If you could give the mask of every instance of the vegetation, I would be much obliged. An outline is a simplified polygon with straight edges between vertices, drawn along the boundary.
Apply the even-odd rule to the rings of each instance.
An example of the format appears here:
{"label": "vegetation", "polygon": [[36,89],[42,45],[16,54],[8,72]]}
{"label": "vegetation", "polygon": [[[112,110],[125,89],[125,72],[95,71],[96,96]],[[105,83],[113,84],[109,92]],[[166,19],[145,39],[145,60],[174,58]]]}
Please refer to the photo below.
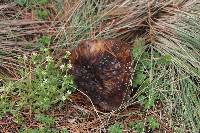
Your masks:
{"label": "vegetation", "polygon": [[[186,1],[182,0],[164,0],[159,2],[152,0],[147,1],[135,0],[128,0],[124,1],[116,0],[104,0],[100,1],[96,0],[72,0],[66,1],[54,0],[11,0],[0,2],[0,118],[0,131],[7,132],[76,132],[80,131],[91,132],[107,131],[111,133],[134,132],[176,132],[180,133],[200,131],[200,89],[199,91],[200,82],[200,5],[197,1],[191,0]],[[68,59],[70,52],[66,52],[75,46],[80,40],[102,38],[112,38],[116,37],[131,44],[132,45],[133,73],[132,86],[136,93],[125,102],[119,110],[109,113],[104,113],[96,111],[88,102],[77,93],[73,93],[75,89],[73,78],[68,72],[70,66],[70,62],[62,61]]]}

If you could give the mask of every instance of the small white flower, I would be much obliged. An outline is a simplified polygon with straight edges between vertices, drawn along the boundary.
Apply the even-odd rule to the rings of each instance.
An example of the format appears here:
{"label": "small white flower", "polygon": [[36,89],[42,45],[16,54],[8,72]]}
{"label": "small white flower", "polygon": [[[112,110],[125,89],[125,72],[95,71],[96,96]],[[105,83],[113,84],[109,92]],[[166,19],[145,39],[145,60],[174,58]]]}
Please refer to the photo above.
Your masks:
{"label": "small white flower", "polygon": [[48,80],[46,79],[44,79],[43,83],[46,84]]}
{"label": "small white flower", "polygon": [[70,51],[66,51],[66,53],[68,56],[72,54],[71,53]]}
{"label": "small white flower", "polygon": [[63,58],[67,59],[71,54],[71,52],[70,51],[66,51],[66,53]]}
{"label": "small white flower", "polygon": [[66,67],[65,66],[63,63],[60,67],[61,71],[62,70]]}
{"label": "small white flower", "polygon": [[72,64],[69,63],[67,66],[70,70],[72,68]]}
{"label": "small white flower", "polygon": [[50,62],[54,59],[50,56],[47,56],[46,59],[47,62]]}
{"label": "small white flower", "polygon": [[20,55],[17,56],[18,59],[22,59],[22,56]]}
{"label": "small white flower", "polygon": [[37,53],[35,52],[32,53],[33,56],[37,56]]}
{"label": "small white flower", "polygon": [[43,50],[44,52],[48,52],[49,49],[48,48],[44,48]]}
{"label": "small white flower", "polygon": [[71,93],[71,91],[68,90],[67,93],[69,96]]}
{"label": "small white flower", "polygon": [[63,94],[62,99],[64,101],[67,99]]}

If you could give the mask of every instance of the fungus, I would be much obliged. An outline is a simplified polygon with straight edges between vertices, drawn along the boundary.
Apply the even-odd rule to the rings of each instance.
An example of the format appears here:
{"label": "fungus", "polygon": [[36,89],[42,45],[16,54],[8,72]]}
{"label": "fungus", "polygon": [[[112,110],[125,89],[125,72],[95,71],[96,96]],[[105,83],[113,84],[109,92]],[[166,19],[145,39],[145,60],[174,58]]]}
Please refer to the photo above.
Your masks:
{"label": "fungus", "polygon": [[126,93],[127,88],[129,87],[129,83],[131,78],[131,60],[130,47],[129,45],[118,40],[112,39],[105,40],[88,40],[80,42],[77,47],[72,50],[70,57],[71,63],[72,65],[71,72],[74,77],[74,80],[79,89],[81,90],[91,98],[92,102],[103,110],[107,111],[111,111],[117,109],[121,104]]}

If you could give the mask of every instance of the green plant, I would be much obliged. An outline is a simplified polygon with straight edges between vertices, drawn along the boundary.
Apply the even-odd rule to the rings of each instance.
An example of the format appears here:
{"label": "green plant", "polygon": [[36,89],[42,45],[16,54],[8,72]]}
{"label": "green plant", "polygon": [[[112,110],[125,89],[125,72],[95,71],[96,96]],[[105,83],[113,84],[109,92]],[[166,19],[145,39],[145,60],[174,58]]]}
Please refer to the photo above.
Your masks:
{"label": "green plant", "polygon": [[15,3],[18,5],[25,7],[29,9],[34,10],[35,13],[38,18],[42,20],[46,20],[48,18],[49,14],[48,8],[47,10],[46,8],[45,10],[44,5],[48,4],[49,0],[15,0]]}
{"label": "green plant", "polygon": [[49,127],[53,125],[55,121],[55,120],[52,116],[42,115],[44,114],[39,114],[35,116],[36,120],[42,123],[43,125],[44,123],[44,127]]}
{"label": "green plant", "polygon": [[30,1],[34,4],[43,5],[41,4],[46,4],[50,1],[48,0],[32,0]]}
{"label": "green plant", "polygon": [[[200,49],[199,44],[199,28],[200,20],[199,16],[197,16],[192,12],[200,12],[194,10],[198,4],[192,4],[189,8],[186,14],[179,12],[174,12],[177,22],[172,22],[174,23],[168,22],[169,18],[166,18],[155,25],[159,25],[164,22],[167,26],[163,27],[159,27],[154,29],[154,33],[158,35],[157,36],[154,46],[154,48],[158,50],[161,54],[170,55],[172,59],[172,64],[166,68],[169,72],[163,75],[166,79],[162,81],[170,81],[166,85],[161,87],[166,91],[162,93],[161,92],[163,100],[165,103],[163,108],[168,114],[170,116],[171,124],[177,132],[181,131],[186,132],[200,132],[199,124],[200,126],[200,116],[196,114],[196,110],[200,102],[199,97],[197,96],[199,88],[199,84],[198,82],[200,78],[200,57],[199,53]],[[162,31],[162,29],[165,29],[166,32]]]}
{"label": "green plant", "polygon": [[114,125],[109,126],[108,131],[110,133],[122,133],[122,128],[124,127],[120,124],[115,123]]}
{"label": "green plant", "polygon": [[135,122],[130,122],[128,125],[128,127],[131,131],[133,129],[138,133],[144,133],[145,131],[145,126],[143,121],[137,121]]}
{"label": "green plant", "polygon": [[46,20],[48,18],[49,14],[47,10],[42,9],[38,9],[37,8],[36,13],[39,19]]}
{"label": "green plant", "polygon": [[154,129],[159,128],[159,125],[154,117],[155,116],[149,116],[145,119],[147,119],[146,121],[144,120],[139,120],[132,122],[131,121],[128,125],[129,130],[132,131],[133,129],[138,133],[142,133],[147,132],[151,130],[154,131]]}
{"label": "green plant", "polygon": [[159,127],[159,125],[156,120],[153,116],[149,116],[147,119],[148,126],[149,128],[154,130],[154,129]]}
{"label": "green plant", "polygon": [[38,44],[40,47],[41,48],[49,47],[51,40],[49,36],[42,36],[42,37],[38,39]]}
{"label": "green plant", "polygon": [[[143,46],[135,50],[134,55],[135,64],[133,86],[139,90],[133,97],[129,104],[132,104],[136,102],[140,104],[142,108],[140,113],[147,119],[146,115],[153,111],[158,112],[156,102],[161,103],[162,113],[162,117],[155,117],[155,120],[159,118],[161,122],[165,122],[168,127],[173,129],[174,132],[199,132],[200,122],[199,103],[199,81],[200,77],[199,34],[200,32],[199,5],[198,1],[190,0],[186,1],[182,0],[170,1],[165,0],[161,1],[151,1],[131,0],[121,1],[115,0],[99,1],[93,0],[69,1],[69,8],[59,0],[55,2],[59,2],[58,7],[60,12],[65,14],[55,18],[59,20],[59,24],[53,25],[55,23],[45,23],[45,27],[48,25],[59,30],[56,36],[53,40],[54,45],[62,47],[74,47],[78,41],[85,39],[98,38],[109,38],[116,37],[131,42],[135,40],[135,37],[144,37],[146,40],[139,41]],[[44,26],[40,21],[36,24],[35,20],[25,24],[19,23],[16,17],[18,15],[12,14],[14,9],[19,9],[14,6],[3,10],[0,17],[3,30],[1,30],[0,61],[0,75],[3,81],[11,74],[15,76],[19,69],[23,69],[20,74],[28,81],[30,81],[27,77],[31,74],[35,75],[35,68],[33,70],[26,69],[34,63],[24,63],[26,58],[22,56],[27,53],[22,44],[25,42],[29,43],[28,51],[34,49],[30,38],[35,38],[37,34],[31,24]],[[1,100],[0,108],[1,116],[7,112],[11,112],[17,117],[19,108],[25,107],[25,103],[35,103],[24,98],[26,93],[22,93],[25,89],[18,92],[16,86],[17,82],[23,81],[23,79],[15,82],[10,82],[2,81],[6,84],[0,89]],[[42,1],[40,0],[14,0],[17,4],[34,11],[37,16],[37,10],[46,10],[47,0]],[[48,46],[43,48],[38,45],[41,49],[34,60],[40,64],[40,69],[44,70],[46,61],[41,61],[43,65],[39,63],[41,59],[46,57],[37,56],[46,52],[50,52]],[[62,69],[69,66],[68,65],[55,65],[56,69],[61,66]],[[16,59],[17,55],[22,55],[20,64]],[[44,11],[39,19],[46,19]],[[145,126],[149,122],[141,121]],[[19,44],[21,45],[11,45],[14,39],[14,44]],[[22,98],[25,102],[18,101]],[[13,20],[19,24],[13,24]],[[64,95],[63,100],[67,99]],[[6,19],[6,24],[3,23]],[[13,46],[16,48],[13,51]],[[38,89],[36,92],[40,92]]]}
{"label": "green plant", "polygon": [[[40,112],[41,111],[48,110],[53,104],[60,103],[64,102],[68,97],[74,89],[73,80],[72,76],[67,72],[70,67],[70,64],[62,64],[62,62],[55,62],[51,56],[49,51],[50,39],[49,37],[44,36],[39,39],[38,43],[39,43],[40,47],[40,53],[33,53],[28,64],[26,64],[26,68],[20,72],[22,78],[17,81],[11,81],[5,84],[1,87],[2,93],[0,101],[3,106],[1,112],[2,113],[10,112],[11,108],[18,111],[23,108],[28,108],[34,111]],[[27,57],[20,57],[19,60],[25,63],[27,63]],[[68,58],[69,52],[63,57],[64,58]],[[14,99],[11,98],[15,97],[15,102],[11,103]],[[7,106],[10,108],[6,109],[6,107]],[[12,105],[13,106],[9,106],[9,104]]]}
{"label": "green plant", "polygon": [[42,127],[40,128],[30,128],[26,129],[22,128],[20,129],[20,133],[68,133],[68,131],[66,130],[61,130],[49,128],[45,127],[46,128]]}
{"label": "green plant", "polygon": [[21,6],[25,6],[27,2],[27,0],[15,0],[15,3]]}
{"label": "green plant", "polygon": [[[180,19],[181,22],[177,24],[170,24],[167,30],[172,30],[171,32],[181,40],[176,40],[177,38],[165,33],[161,32],[161,30],[155,32],[161,36],[157,38],[156,44],[150,44],[143,48],[143,50],[138,56],[137,53],[137,49],[134,57],[135,63],[135,72],[133,78],[133,86],[138,87],[138,91],[133,99],[137,98],[139,103],[144,107],[143,111],[147,112],[152,109],[156,109],[155,101],[159,101],[163,108],[171,118],[171,124],[176,131],[180,131],[184,132],[188,131],[199,132],[199,116],[195,113],[199,103],[199,99],[197,95],[199,83],[198,82],[200,78],[199,67],[199,56],[198,37],[196,37],[199,32],[199,28],[195,28],[199,22],[197,18],[193,16],[192,17],[184,18],[187,16],[181,16]],[[180,124],[180,123],[184,123],[184,126]],[[196,114],[195,117],[191,114]],[[179,127],[181,125],[182,129]]]}
{"label": "green plant", "polygon": [[28,6],[27,7],[34,5],[37,5],[35,4],[39,5],[43,5],[48,3],[50,1],[48,0],[15,0],[14,2],[17,4],[21,6],[26,6],[24,7]]}
{"label": "green plant", "polygon": [[137,87],[140,92],[139,91],[138,101],[144,106],[145,110],[149,109],[154,106],[155,101],[159,100],[159,93],[156,93],[158,92],[154,90],[154,86],[156,86],[161,83],[163,79],[159,77],[158,73],[159,73],[164,69],[171,63],[171,57],[168,55],[163,55],[163,56],[155,50],[150,47],[150,49],[144,45],[144,40],[140,39],[139,39],[135,41],[134,46],[132,50],[132,55],[135,66],[134,65],[133,82],[133,87]]}

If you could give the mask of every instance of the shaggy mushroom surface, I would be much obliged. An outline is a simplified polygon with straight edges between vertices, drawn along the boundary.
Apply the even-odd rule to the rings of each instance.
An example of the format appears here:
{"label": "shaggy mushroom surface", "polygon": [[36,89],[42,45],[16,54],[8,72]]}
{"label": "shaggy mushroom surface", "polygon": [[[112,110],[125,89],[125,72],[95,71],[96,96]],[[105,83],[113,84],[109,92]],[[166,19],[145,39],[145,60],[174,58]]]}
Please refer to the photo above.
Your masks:
{"label": "shaggy mushroom surface", "polygon": [[80,42],[77,47],[73,49],[71,53],[70,58],[72,65],[71,71],[74,78],[75,82],[79,89],[89,96],[94,104],[98,106],[102,110],[107,111],[111,111],[116,109],[120,106],[127,91],[131,77],[131,62],[130,45],[127,44],[115,39],[109,39],[105,40],[88,40]]}

